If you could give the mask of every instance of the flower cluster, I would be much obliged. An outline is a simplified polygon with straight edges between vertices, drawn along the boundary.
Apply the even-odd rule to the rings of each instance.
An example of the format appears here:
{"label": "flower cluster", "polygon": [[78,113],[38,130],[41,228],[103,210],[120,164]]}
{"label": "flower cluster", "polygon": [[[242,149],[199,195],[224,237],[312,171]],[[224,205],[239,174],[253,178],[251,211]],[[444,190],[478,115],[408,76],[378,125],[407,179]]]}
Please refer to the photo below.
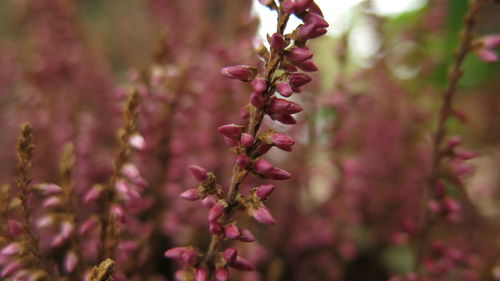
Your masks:
{"label": "flower cluster", "polygon": [[[299,69],[307,72],[316,71],[317,67],[312,60],[313,55],[306,45],[307,41],[325,34],[328,23],[324,20],[320,8],[312,1],[284,1],[278,6],[275,1],[260,2],[278,13],[278,31],[268,37],[269,49],[262,45],[257,46],[257,52],[265,63],[263,74],[259,76],[257,67],[244,65],[222,67],[221,74],[229,78],[250,83],[253,90],[250,96],[250,104],[243,109],[242,116],[246,121],[246,125],[229,124],[220,126],[218,130],[223,136],[226,143],[237,156],[229,189],[225,189],[218,183],[215,175],[196,165],[190,165],[191,174],[200,182],[199,186],[183,192],[179,197],[191,201],[200,200],[210,208],[208,215],[209,229],[212,234],[212,239],[208,251],[204,254],[195,247],[176,247],[165,252],[165,256],[177,260],[188,267],[177,274],[182,281],[190,275],[198,281],[210,280],[214,278],[220,281],[229,280],[228,266],[240,270],[253,270],[254,266],[246,259],[241,256],[235,248],[227,248],[223,251],[223,242],[227,240],[238,240],[250,243],[256,239],[250,230],[240,227],[233,217],[237,211],[245,210],[257,221],[264,224],[275,224],[275,219],[264,203],[275,189],[274,184],[263,184],[253,188],[247,197],[240,192],[240,186],[249,173],[262,179],[285,180],[290,178],[291,174],[267,161],[261,157],[273,147],[286,151],[291,151],[295,141],[289,136],[270,129],[259,131],[265,115],[285,125],[294,125],[296,121],[293,115],[302,111],[302,106],[288,99],[293,93],[301,92],[301,88],[312,80],[307,74],[298,72]],[[292,33],[283,34],[291,13],[303,20],[304,24],[299,25]]]}

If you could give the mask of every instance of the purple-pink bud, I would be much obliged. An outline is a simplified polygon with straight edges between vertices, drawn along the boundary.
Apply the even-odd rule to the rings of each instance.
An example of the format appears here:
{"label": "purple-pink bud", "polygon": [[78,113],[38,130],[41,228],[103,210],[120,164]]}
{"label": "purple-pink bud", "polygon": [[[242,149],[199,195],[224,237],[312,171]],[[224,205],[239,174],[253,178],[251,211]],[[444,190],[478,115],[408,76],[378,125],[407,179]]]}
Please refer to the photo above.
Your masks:
{"label": "purple-pink bud", "polygon": [[231,265],[234,268],[241,271],[250,271],[254,270],[254,266],[251,263],[251,262],[244,258],[238,256]]}
{"label": "purple-pink bud", "polygon": [[312,58],[313,54],[311,51],[305,48],[297,47],[293,47],[295,48],[291,48],[286,51],[286,55],[289,60],[295,62],[299,62],[307,60],[311,58]]}
{"label": "purple-pink bud", "polygon": [[188,167],[190,171],[197,181],[203,182],[207,180],[208,178],[208,172],[203,168],[197,165],[191,165]]}
{"label": "purple-pink bud", "polygon": [[252,135],[247,133],[243,133],[241,136],[240,141],[243,146],[248,147],[252,146],[254,143],[255,139]]}
{"label": "purple-pink bud", "polygon": [[291,14],[295,12],[297,8],[296,3],[294,1],[290,0],[287,0],[281,4],[281,8],[282,7],[284,12],[288,14]]}
{"label": "purple-pink bud", "polygon": [[146,146],[145,140],[144,140],[143,136],[142,136],[138,134],[135,134],[130,137],[129,142],[131,146],[132,147],[138,150],[143,150]]}
{"label": "purple-pink bud", "polygon": [[221,267],[217,269],[215,275],[216,281],[228,281],[229,279],[229,274],[228,270],[224,267]]}
{"label": "purple-pink bud", "polygon": [[272,135],[271,140],[272,144],[277,147],[281,149],[286,151],[290,151],[292,150],[292,146],[295,144],[295,140],[291,137],[285,134],[277,133]]}
{"label": "purple-pink bud", "polygon": [[275,222],[276,222],[268,208],[264,206],[259,207],[261,208],[255,209],[251,209],[251,214],[254,219],[260,223],[265,224],[275,224]]}
{"label": "purple-pink bud", "polygon": [[253,80],[251,84],[255,92],[261,93],[261,94],[265,92],[267,88],[267,84],[264,78],[258,77]]}
{"label": "purple-pink bud", "polygon": [[254,166],[254,171],[259,174],[264,175],[265,175],[270,172],[273,168],[273,165],[269,162],[263,159],[258,159],[260,160],[255,161]]}
{"label": "purple-pink bud", "polygon": [[279,51],[283,50],[287,45],[287,44],[282,35],[278,33],[275,33],[271,36],[270,43],[271,48]]}
{"label": "purple-pink bud", "polygon": [[275,185],[271,184],[265,184],[257,187],[256,188],[255,195],[261,200],[266,200],[274,190],[275,189]]}
{"label": "purple-pink bud", "polygon": [[209,274],[208,269],[201,267],[202,268],[197,268],[195,272],[195,280],[198,281],[208,281],[208,276]]}
{"label": "purple-pink bud", "polygon": [[461,206],[459,202],[454,199],[448,197],[443,200],[443,206],[447,211],[452,212],[457,212],[461,210]]}
{"label": "purple-pink bud", "polygon": [[210,209],[208,217],[209,222],[214,222],[218,220],[224,213],[225,212],[226,204],[224,201],[219,201]]}
{"label": "purple-pink bud", "polygon": [[328,23],[323,17],[316,13],[309,13],[305,16],[304,20],[306,24],[312,24],[320,28],[325,28],[329,27],[329,25]]}
{"label": "purple-pink bud", "polygon": [[282,81],[278,83],[277,89],[280,94],[285,97],[289,97],[293,94],[293,90],[289,83],[284,81]]}
{"label": "purple-pink bud", "polygon": [[257,69],[256,68],[252,66],[240,65],[234,65],[236,66],[231,66],[225,67],[221,69],[221,74],[227,77],[232,79],[236,79],[247,82],[253,80],[257,73]]}
{"label": "purple-pink bud", "polygon": [[471,151],[465,150],[457,150],[456,152],[455,150],[455,155],[458,159],[463,160],[469,160],[474,158],[477,157],[477,153]]}
{"label": "purple-pink bud", "polygon": [[42,204],[43,208],[53,208],[60,207],[62,202],[61,203],[61,199],[58,197],[53,196],[44,200]]}
{"label": "purple-pink bud", "polygon": [[221,235],[223,233],[223,229],[221,225],[222,224],[220,224],[216,222],[210,222],[209,225],[209,229],[210,233],[211,233],[215,235]]}
{"label": "purple-pink bud", "polygon": [[297,123],[295,119],[292,115],[288,114],[275,114],[273,115],[273,119],[274,119],[281,123],[285,125],[293,125]]}
{"label": "purple-pink bud", "polygon": [[17,236],[22,234],[23,232],[23,228],[21,224],[21,223],[16,220],[12,219],[9,219],[7,223],[7,229],[10,235],[17,237]]}
{"label": "purple-pink bud", "polygon": [[164,255],[167,258],[178,260],[181,260],[183,255],[186,251],[189,248],[185,247],[176,247],[171,249],[170,249],[165,252]]}
{"label": "purple-pink bud", "polygon": [[239,238],[240,234],[240,232],[238,228],[235,224],[229,224],[225,226],[224,233],[225,237],[229,239],[235,239]]}
{"label": "purple-pink bud", "polygon": [[14,255],[18,254],[21,250],[21,246],[18,243],[13,242],[8,244],[0,251],[0,255],[3,256],[7,256]]}
{"label": "purple-pink bud", "polygon": [[190,201],[195,201],[200,199],[201,197],[198,189],[196,188],[192,188],[185,191],[179,195],[180,197],[181,198]]}
{"label": "purple-pink bud", "polygon": [[63,189],[59,186],[55,184],[47,183],[42,183],[44,184],[40,184],[35,188],[37,189],[43,193],[44,195],[48,195],[57,194],[61,192],[62,190]]}
{"label": "purple-pink bud", "polygon": [[257,108],[261,108],[265,103],[265,99],[262,93],[254,92],[253,91],[250,97],[250,101],[253,106]]}
{"label": "purple-pink bud", "polygon": [[307,84],[311,82],[313,80],[307,74],[301,73],[294,73],[290,75],[288,79],[291,86],[295,88],[297,88]]}
{"label": "purple-pink bud", "polygon": [[22,267],[21,263],[18,261],[16,260],[11,262],[6,266],[5,266],[0,274],[0,277],[6,277],[20,270]]}
{"label": "purple-pink bud", "polygon": [[313,61],[309,59],[309,60],[304,61],[300,62],[296,62],[295,65],[297,66],[302,70],[306,72],[314,72],[318,71],[318,67],[316,65]]}
{"label": "purple-pink bud", "polygon": [[218,131],[222,134],[227,137],[235,140],[239,140],[241,135],[241,127],[235,124],[226,124],[228,125],[223,125],[219,127],[218,126]]}
{"label": "purple-pink bud", "polygon": [[228,264],[231,264],[236,260],[237,256],[237,250],[234,248],[226,248],[228,249],[224,250],[223,255],[224,258]]}
{"label": "purple-pink bud", "polygon": [[294,114],[302,111],[303,107],[299,104],[285,99],[278,98],[274,98],[271,102],[269,110],[274,113],[281,114]]}
{"label": "purple-pink bud", "polygon": [[282,169],[278,168],[274,168],[266,175],[270,178],[276,180],[286,180],[291,178],[291,174],[288,172]]}
{"label": "purple-pink bud", "polygon": [[78,258],[76,254],[72,251],[65,256],[64,263],[64,268],[67,273],[69,273],[73,272],[76,267],[77,261],[78,263]]}
{"label": "purple-pink bud", "polygon": [[323,17],[323,14],[320,8],[317,4],[313,2],[309,5],[309,9],[308,11],[309,13],[313,13],[318,15],[322,17]]}
{"label": "purple-pink bud", "polygon": [[230,138],[226,136],[224,136],[224,140],[228,146],[232,148],[238,146],[238,141],[235,139]]}
{"label": "purple-pink bud", "polygon": [[91,231],[96,228],[98,224],[98,220],[94,217],[92,217],[88,219],[81,224],[80,227],[79,233],[82,235],[83,235]]}
{"label": "purple-pink bud", "polygon": [[247,229],[243,229],[239,232],[241,232],[239,239],[240,241],[245,242],[251,242],[255,241],[255,236]]}
{"label": "purple-pink bud", "polygon": [[211,196],[208,196],[206,197],[202,200],[201,201],[202,205],[207,208],[209,209],[213,207],[216,203],[215,199]]}
{"label": "purple-pink bud", "polygon": [[242,154],[238,156],[236,160],[236,164],[241,168],[243,169],[247,168],[250,164],[251,161],[248,155],[244,154]]}

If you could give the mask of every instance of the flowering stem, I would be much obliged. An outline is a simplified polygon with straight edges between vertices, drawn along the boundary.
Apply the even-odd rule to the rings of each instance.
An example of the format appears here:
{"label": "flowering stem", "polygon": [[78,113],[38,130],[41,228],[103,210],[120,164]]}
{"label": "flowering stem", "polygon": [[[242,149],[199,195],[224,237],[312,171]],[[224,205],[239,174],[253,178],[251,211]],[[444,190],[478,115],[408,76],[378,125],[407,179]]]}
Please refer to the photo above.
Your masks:
{"label": "flowering stem", "polygon": [[116,202],[115,186],[118,180],[122,175],[122,169],[128,160],[131,148],[130,139],[136,129],[137,110],[139,103],[139,96],[137,90],[134,90],[128,99],[124,116],[126,124],[119,133],[119,148],[114,161],[112,174],[110,180],[103,193],[102,199],[103,205],[103,212],[101,216],[101,222],[102,226],[101,235],[101,240],[102,246],[100,250],[100,260],[113,257],[118,241],[119,231],[116,220],[111,211],[111,205]]}
{"label": "flowering stem", "polygon": [[[226,197],[226,201],[228,204],[225,213],[221,219],[225,224],[229,221],[234,211],[240,207],[236,197],[239,193],[239,186],[245,179],[248,174],[248,170],[244,169],[237,165],[234,165],[229,191]],[[274,74],[279,65],[282,60],[282,55],[277,51],[271,48],[271,54],[269,58],[266,62],[264,76],[268,86],[264,93],[266,99],[270,97],[275,91],[275,87],[272,82]],[[215,268],[214,261],[215,254],[219,252],[224,236],[212,234],[211,242],[204,260],[212,274]],[[248,124],[245,128],[245,133],[251,134],[252,136],[256,137],[264,117],[264,112],[261,108],[256,108],[251,112]],[[278,9],[278,32],[282,37],[288,21],[289,15]],[[249,155],[253,155],[250,151]]]}
{"label": "flowering stem", "polygon": [[442,96],[443,99],[438,118],[438,124],[434,135],[433,142],[431,172],[428,181],[428,185],[424,188],[421,203],[419,221],[419,225],[420,233],[415,245],[416,255],[414,266],[414,271],[419,271],[423,254],[425,250],[427,241],[432,223],[427,205],[432,196],[432,191],[441,177],[441,168],[440,166],[443,155],[441,148],[446,135],[446,122],[453,111],[452,106],[458,83],[464,72],[461,68],[464,60],[468,54],[472,49],[472,43],[474,36],[474,32],[477,22],[478,15],[481,9],[489,0],[476,0],[470,6],[467,14],[465,18],[465,25],[461,37],[459,49],[455,55],[455,59],[449,73],[448,80],[448,84]]}

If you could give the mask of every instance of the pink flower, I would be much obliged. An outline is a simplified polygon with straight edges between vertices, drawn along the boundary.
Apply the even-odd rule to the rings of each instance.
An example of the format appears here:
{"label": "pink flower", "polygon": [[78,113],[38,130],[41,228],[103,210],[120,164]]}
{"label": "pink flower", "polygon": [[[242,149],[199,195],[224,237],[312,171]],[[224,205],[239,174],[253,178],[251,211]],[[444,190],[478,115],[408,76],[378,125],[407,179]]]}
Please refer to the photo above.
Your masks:
{"label": "pink flower", "polygon": [[231,265],[234,268],[241,271],[250,271],[254,270],[254,266],[251,263],[251,262],[244,258],[238,256]]}
{"label": "pink flower", "polygon": [[269,162],[263,159],[258,159],[260,160],[255,161],[254,166],[254,171],[259,174],[264,175],[268,174],[273,168],[273,165]]}
{"label": "pink flower", "polygon": [[236,162],[239,167],[243,169],[247,168],[250,164],[250,159],[246,154],[242,154],[237,157]]}
{"label": "pink flower", "polygon": [[496,34],[497,35],[489,35],[482,38],[480,47],[477,49],[477,53],[480,59],[486,62],[497,62],[499,59],[498,54],[493,50],[496,48],[500,47],[500,35]]}
{"label": "pink flower", "polygon": [[276,98],[271,101],[270,108],[270,109],[273,113],[282,114],[294,114],[302,111],[304,109],[299,104],[294,102],[279,98]]}
{"label": "pink flower", "polygon": [[271,184],[265,184],[257,187],[255,193],[257,197],[261,200],[266,200],[269,196],[274,190],[275,189],[275,185]]}
{"label": "pink flower", "polygon": [[224,233],[225,237],[229,239],[235,239],[239,238],[240,234],[240,232],[237,226],[233,224],[229,224],[225,226]]}
{"label": "pink flower", "polygon": [[292,150],[292,146],[295,144],[295,140],[289,136],[284,134],[277,133],[272,135],[271,140],[272,144],[277,147],[285,151],[290,151]]}
{"label": "pink flower", "polygon": [[219,201],[210,209],[208,217],[209,222],[214,222],[216,221],[224,214],[226,206],[227,206],[225,202],[223,201]]}
{"label": "pink flower", "polygon": [[240,141],[241,142],[243,146],[248,147],[252,146],[254,144],[255,140],[255,139],[252,135],[247,133],[243,133],[241,136]]}
{"label": "pink flower", "polygon": [[270,42],[271,48],[272,48],[279,51],[284,49],[287,45],[286,41],[284,40],[282,35],[278,33],[274,33],[271,37]]}
{"label": "pink flower", "polygon": [[179,195],[181,198],[189,201],[195,201],[200,199],[201,197],[198,189],[197,188],[193,188],[185,191]]}
{"label": "pink flower", "polygon": [[224,267],[219,267],[216,271],[215,275],[216,281],[228,281],[229,279],[229,274],[228,270]]}
{"label": "pink flower", "polygon": [[237,125],[233,124],[226,124],[228,125],[223,125],[219,127],[218,126],[218,131],[222,134],[227,137],[235,140],[239,140],[241,135],[241,127]]}
{"label": "pink flower", "polygon": [[292,73],[289,77],[288,79],[291,86],[295,88],[297,88],[307,84],[312,81],[311,77],[303,73]]}
{"label": "pink flower", "polygon": [[197,268],[195,272],[195,280],[198,281],[208,281],[208,274],[209,274],[207,269],[202,267],[203,268]]}
{"label": "pink flower", "polygon": [[197,165],[191,165],[190,164],[189,169],[194,177],[199,181],[202,182],[206,181],[208,178],[208,172],[204,169],[201,167]]}
{"label": "pink flower", "polygon": [[237,257],[237,250],[234,248],[228,248],[223,252],[223,256],[226,261],[226,262],[230,264],[234,262]]}
{"label": "pink flower", "polygon": [[103,187],[99,185],[95,185],[85,194],[83,202],[87,204],[96,200],[99,198],[103,190]]}
{"label": "pink flower", "polygon": [[255,237],[250,230],[246,229],[243,229],[239,232],[241,232],[239,239],[240,241],[245,242],[251,242],[255,241]]}
{"label": "pink flower", "polygon": [[21,223],[16,220],[12,219],[9,219],[7,223],[7,229],[10,235],[11,234],[13,236],[17,236],[22,234],[23,232],[23,228],[21,224]]}
{"label": "pink flower", "polygon": [[253,80],[257,73],[257,69],[256,68],[252,66],[240,65],[234,65],[236,66],[231,66],[225,67],[221,69],[221,74],[227,77],[232,79],[236,79],[247,82]]}
{"label": "pink flower", "polygon": [[286,1],[282,3],[282,7],[285,13],[289,14],[293,13],[297,10],[297,6],[295,2],[291,0],[286,0]]}
{"label": "pink flower", "polygon": [[270,178],[276,180],[286,180],[291,178],[291,174],[288,172],[282,169],[278,168],[274,168],[266,175]]}
{"label": "pink flower", "polygon": [[78,261],[78,256],[77,258],[76,254],[72,251],[65,256],[64,263],[64,267],[65,271],[69,273],[73,272],[75,268]]}
{"label": "pink flower", "polygon": [[267,84],[264,78],[258,77],[253,80],[251,84],[255,92],[259,93],[261,94],[265,92],[267,88]]}
{"label": "pink flower", "polygon": [[282,81],[278,83],[277,90],[281,95],[285,97],[289,97],[293,94],[293,90],[289,83],[285,82],[286,81]]}
{"label": "pink flower", "polygon": [[293,47],[295,48],[291,48],[286,51],[286,55],[288,59],[294,62],[299,62],[304,61],[310,59],[313,55],[313,53],[309,50],[305,48],[297,47]]}
{"label": "pink flower", "polygon": [[250,97],[250,99],[251,103],[254,107],[259,108],[263,107],[265,102],[264,96],[261,94],[263,93],[253,92]]}
{"label": "pink flower", "polygon": [[275,220],[270,212],[265,206],[261,206],[260,208],[256,209],[251,209],[251,214],[254,218],[254,219],[260,223],[265,224],[275,224],[276,221]]}

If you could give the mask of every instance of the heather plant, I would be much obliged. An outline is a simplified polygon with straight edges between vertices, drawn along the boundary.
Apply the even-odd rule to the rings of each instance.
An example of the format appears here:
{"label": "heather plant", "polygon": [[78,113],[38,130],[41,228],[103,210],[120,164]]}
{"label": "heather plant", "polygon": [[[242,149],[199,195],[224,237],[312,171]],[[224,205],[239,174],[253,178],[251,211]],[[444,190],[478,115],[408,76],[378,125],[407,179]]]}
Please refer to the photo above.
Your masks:
{"label": "heather plant", "polygon": [[[153,281],[186,280],[346,280],[500,280],[498,236],[499,194],[498,81],[498,3],[485,0],[429,1],[408,12],[388,15],[378,10],[381,1],[362,1],[347,12],[346,22],[326,20],[335,12],[325,0],[254,1],[214,0],[81,1],[65,0],[18,1],[6,0],[0,6],[0,115],[2,119],[0,179],[0,280],[149,280]],[[266,38],[256,38],[259,6],[266,8],[276,21]]]}

